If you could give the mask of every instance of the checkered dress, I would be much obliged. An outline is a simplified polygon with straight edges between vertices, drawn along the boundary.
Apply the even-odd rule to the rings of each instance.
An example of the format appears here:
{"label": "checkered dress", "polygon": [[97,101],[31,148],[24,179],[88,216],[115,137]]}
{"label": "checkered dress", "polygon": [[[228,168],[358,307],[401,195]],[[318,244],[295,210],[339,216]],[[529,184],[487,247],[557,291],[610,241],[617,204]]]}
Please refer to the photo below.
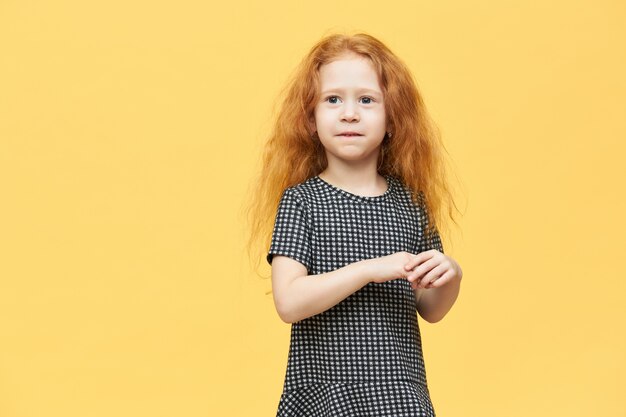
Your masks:
{"label": "checkered dress", "polygon": [[[329,417],[344,416],[435,416],[428,391],[416,310],[415,294],[407,279],[397,279],[382,283],[370,283],[326,311],[292,324],[289,354],[283,391],[279,401],[277,416]],[[427,242],[424,234],[427,218],[424,206],[413,204],[410,191],[396,177],[385,175],[389,187],[383,195],[369,197],[356,195],[336,187],[316,176],[285,190],[279,204],[267,260],[271,264],[273,255],[285,255],[303,264],[310,275],[322,274],[361,260],[388,255],[402,250],[415,254],[433,248],[444,252],[439,235]]]}

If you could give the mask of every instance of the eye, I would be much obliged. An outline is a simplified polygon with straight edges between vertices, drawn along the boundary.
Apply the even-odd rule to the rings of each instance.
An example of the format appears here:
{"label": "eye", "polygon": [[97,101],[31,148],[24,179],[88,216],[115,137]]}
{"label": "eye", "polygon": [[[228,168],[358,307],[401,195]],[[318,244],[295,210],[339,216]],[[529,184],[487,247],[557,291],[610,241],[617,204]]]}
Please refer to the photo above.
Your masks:
{"label": "eye", "polygon": [[363,97],[362,100],[364,100],[364,104],[371,104],[373,101],[374,100],[370,97]]}
{"label": "eye", "polygon": [[337,96],[330,96],[326,98],[327,101],[332,104],[337,104],[339,99]]}

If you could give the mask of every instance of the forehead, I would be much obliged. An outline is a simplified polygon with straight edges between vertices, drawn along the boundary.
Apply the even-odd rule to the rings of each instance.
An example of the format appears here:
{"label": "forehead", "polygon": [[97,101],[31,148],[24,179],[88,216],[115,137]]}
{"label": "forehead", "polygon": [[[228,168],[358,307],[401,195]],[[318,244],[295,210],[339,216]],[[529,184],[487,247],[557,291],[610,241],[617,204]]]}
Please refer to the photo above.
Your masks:
{"label": "forehead", "polygon": [[319,77],[322,90],[345,88],[366,88],[381,91],[379,77],[370,59],[366,57],[354,54],[344,55],[326,64],[322,65],[319,69]]}

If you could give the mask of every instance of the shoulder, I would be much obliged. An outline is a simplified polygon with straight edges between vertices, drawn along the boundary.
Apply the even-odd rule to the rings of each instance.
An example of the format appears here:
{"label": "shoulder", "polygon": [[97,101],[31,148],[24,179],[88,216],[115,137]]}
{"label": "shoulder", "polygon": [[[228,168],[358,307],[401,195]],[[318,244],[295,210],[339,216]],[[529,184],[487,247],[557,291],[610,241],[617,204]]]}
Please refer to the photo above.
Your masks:
{"label": "shoulder", "polygon": [[409,187],[400,179],[391,175],[386,176],[389,180],[391,185],[393,185],[396,190],[398,195],[407,200],[415,202],[416,200],[421,202],[423,195],[422,191],[417,192]]}
{"label": "shoulder", "polygon": [[314,194],[313,185],[310,178],[295,185],[290,186],[284,189],[281,196],[279,204],[279,210],[297,209],[300,211],[306,212],[310,211],[312,201],[314,201],[313,194]]}
{"label": "shoulder", "polygon": [[395,194],[399,200],[400,204],[415,213],[421,219],[427,217],[427,206],[424,192],[420,190],[415,190],[409,187],[401,180],[395,177],[391,177],[394,185],[397,190]]}
{"label": "shoulder", "polygon": [[308,208],[318,200],[319,192],[320,192],[318,183],[315,181],[314,177],[305,180],[295,185],[286,188],[283,192],[283,199],[288,199]]}

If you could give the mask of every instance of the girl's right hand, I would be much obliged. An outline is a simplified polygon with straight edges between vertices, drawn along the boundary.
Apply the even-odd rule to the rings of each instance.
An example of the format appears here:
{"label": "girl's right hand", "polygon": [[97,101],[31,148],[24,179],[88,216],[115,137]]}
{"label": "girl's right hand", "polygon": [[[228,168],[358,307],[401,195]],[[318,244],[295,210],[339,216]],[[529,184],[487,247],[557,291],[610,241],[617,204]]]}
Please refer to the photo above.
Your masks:
{"label": "girl's right hand", "polygon": [[380,283],[401,278],[406,279],[409,273],[412,272],[405,269],[405,265],[413,259],[413,254],[406,252],[396,252],[396,253],[376,258],[369,259],[365,261],[368,269],[369,282]]}

